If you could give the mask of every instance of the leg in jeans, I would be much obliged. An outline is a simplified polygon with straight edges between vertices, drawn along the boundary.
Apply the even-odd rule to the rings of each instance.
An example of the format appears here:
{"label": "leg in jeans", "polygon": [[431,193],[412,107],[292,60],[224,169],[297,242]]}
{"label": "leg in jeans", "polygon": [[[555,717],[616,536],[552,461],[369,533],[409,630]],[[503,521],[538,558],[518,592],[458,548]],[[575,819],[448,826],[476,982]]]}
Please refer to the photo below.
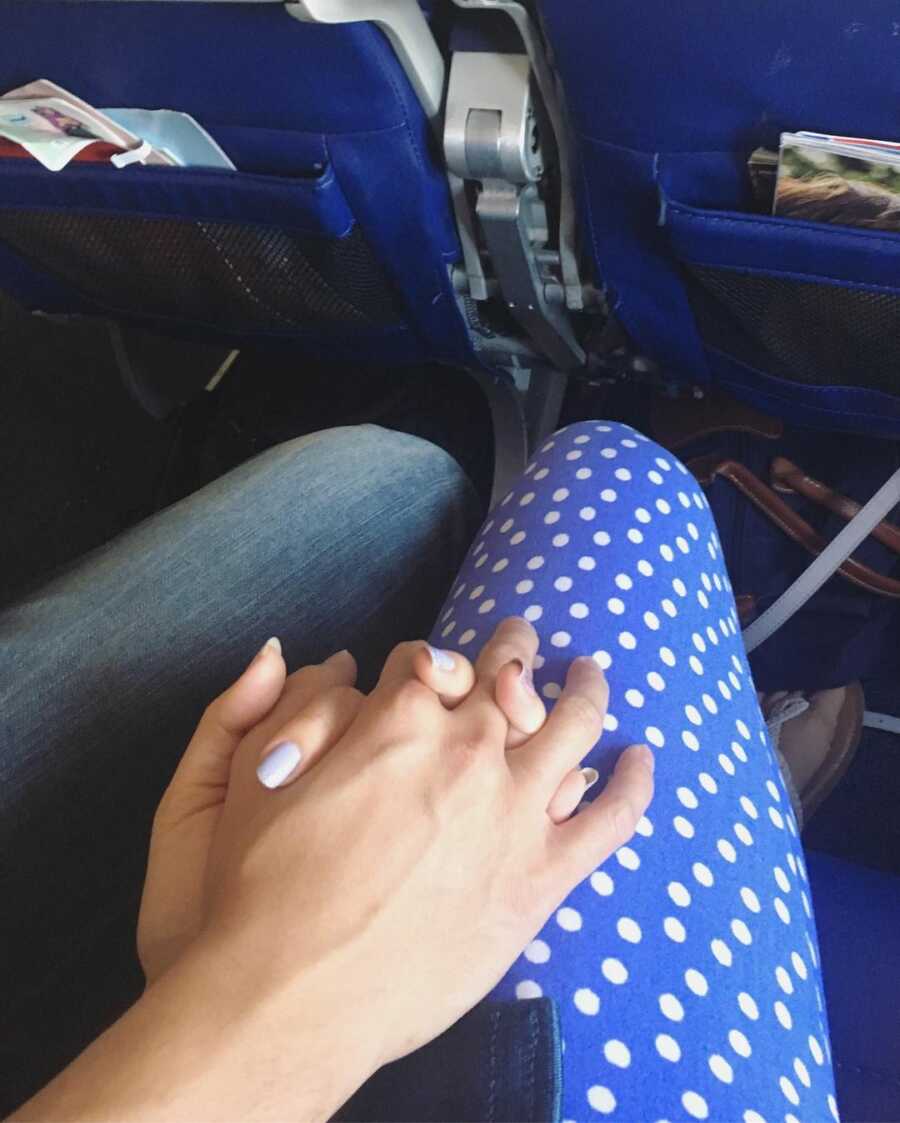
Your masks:
{"label": "leg in jeans", "polygon": [[518,485],[492,513],[454,584],[431,641],[473,657],[501,618],[518,613],[532,621],[542,637],[535,685],[552,704],[572,658],[590,653],[606,671],[611,693],[605,736],[587,760],[606,774],[621,749],[640,740],[657,752],[657,794],[633,841],[573,893],[500,983],[496,998],[547,995],[557,1001],[565,1045],[563,1115],[567,1119],[780,1121],[837,1118],[816,938],[802,851],[792,811],[756,700],[720,546],[708,507],[695,481],[674,457],[625,425],[580,423],[558,433],[544,445]]}
{"label": "leg in jeans", "polygon": [[102,549],[0,616],[0,864],[4,918],[0,927],[0,1118],[39,1087],[121,1012],[142,985],[134,950],[134,932],[152,814],[205,704],[235,678],[269,635],[281,636],[289,668],[318,661],[346,645],[359,657],[362,686],[368,686],[394,643],[425,634],[481,516],[473,490],[455,462],[438,448],[413,437],[366,427],[327,432],[277,447]]}

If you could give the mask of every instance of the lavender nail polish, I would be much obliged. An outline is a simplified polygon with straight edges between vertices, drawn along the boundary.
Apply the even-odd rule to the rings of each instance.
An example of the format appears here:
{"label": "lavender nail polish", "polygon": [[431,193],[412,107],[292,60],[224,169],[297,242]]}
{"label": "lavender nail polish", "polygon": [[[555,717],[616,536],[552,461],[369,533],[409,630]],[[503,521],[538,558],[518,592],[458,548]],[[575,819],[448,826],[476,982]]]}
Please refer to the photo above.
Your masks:
{"label": "lavender nail polish", "polygon": [[275,789],[281,786],[287,778],[296,768],[303,759],[302,749],[295,743],[288,740],[277,745],[260,763],[257,768],[257,776],[260,782],[268,789]]}
{"label": "lavender nail polish", "polygon": [[453,657],[449,652],[427,645],[433,666],[437,669],[443,671],[452,671],[456,665]]}

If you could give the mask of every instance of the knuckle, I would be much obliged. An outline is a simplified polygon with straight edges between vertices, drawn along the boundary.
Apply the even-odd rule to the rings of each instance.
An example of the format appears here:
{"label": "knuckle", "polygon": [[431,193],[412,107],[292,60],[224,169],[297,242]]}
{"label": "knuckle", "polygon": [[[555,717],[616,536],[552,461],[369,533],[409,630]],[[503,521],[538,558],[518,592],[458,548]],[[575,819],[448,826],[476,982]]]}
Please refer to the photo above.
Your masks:
{"label": "knuckle", "polygon": [[410,678],[400,682],[389,691],[389,708],[396,716],[408,720],[418,715],[427,714],[440,705],[433,690],[418,680]]}
{"label": "knuckle", "polygon": [[624,845],[633,837],[639,816],[630,800],[624,796],[616,796],[611,800],[607,810],[607,816],[615,848]]}
{"label": "knuckle", "polygon": [[597,700],[584,693],[573,693],[563,697],[561,701],[566,719],[580,728],[591,730],[602,725],[603,717],[603,709]]}

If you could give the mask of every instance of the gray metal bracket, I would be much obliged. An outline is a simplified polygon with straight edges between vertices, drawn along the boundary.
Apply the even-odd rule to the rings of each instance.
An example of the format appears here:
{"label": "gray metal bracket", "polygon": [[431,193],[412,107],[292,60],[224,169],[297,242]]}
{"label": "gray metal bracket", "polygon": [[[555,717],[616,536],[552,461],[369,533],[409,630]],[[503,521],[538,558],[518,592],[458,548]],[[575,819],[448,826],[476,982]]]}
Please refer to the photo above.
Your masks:
{"label": "gray metal bracket", "polygon": [[[504,303],[540,353],[558,370],[569,370],[583,365],[586,357],[576,338],[563,301],[551,302],[547,293],[556,285],[546,265],[548,235],[546,212],[536,186],[544,170],[532,96],[530,59],[527,55],[462,52],[453,55],[445,114],[444,145],[449,171],[463,187],[457,201],[465,207],[466,233],[463,243],[470,293],[477,300],[489,295],[476,236],[481,229],[493,274]],[[473,182],[476,201],[473,222],[464,187],[466,181]]]}

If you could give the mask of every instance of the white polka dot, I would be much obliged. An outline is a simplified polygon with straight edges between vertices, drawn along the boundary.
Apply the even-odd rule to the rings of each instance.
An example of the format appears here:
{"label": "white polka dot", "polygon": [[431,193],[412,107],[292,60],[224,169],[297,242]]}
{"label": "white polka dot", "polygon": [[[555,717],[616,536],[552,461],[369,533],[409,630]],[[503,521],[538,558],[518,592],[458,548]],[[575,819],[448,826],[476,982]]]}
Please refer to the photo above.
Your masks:
{"label": "white polka dot", "polygon": [[733,829],[736,836],[743,845],[748,846],[753,845],[753,837],[751,833],[744,824],[739,822],[735,824]]}
{"label": "white polka dot", "polygon": [[619,632],[618,640],[619,644],[624,648],[628,650],[633,650],[636,646],[636,640],[633,634],[627,631]]}
{"label": "white polka dot", "polygon": [[535,622],[541,618],[543,614],[543,608],[539,605],[530,605],[524,610],[523,614],[524,618],[530,622]]}
{"label": "white polka dot", "polygon": [[684,1009],[682,1004],[674,994],[666,993],[659,996],[659,1006],[663,1015],[670,1020],[678,1022],[682,1021],[684,1017]]}
{"label": "white polka dot", "polygon": [[645,625],[652,630],[658,630],[660,626],[660,622],[658,617],[653,612],[649,610],[645,612],[643,617]]}
{"label": "white polka dot", "polygon": [[607,604],[608,610],[613,614],[618,615],[622,615],[625,610],[624,602],[619,598],[613,597],[608,599]]}
{"label": "white polka dot", "polygon": [[740,889],[740,895],[744,904],[751,912],[760,913],[761,907],[757,894],[750,888],[745,886]]}
{"label": "white polka dot", "polygon": [[788,972],[782,965],[778,965],[774,972],[776,981],[781,989],[788,995],[792,994],[794,990],[793,982]]}
{"label": "white polka dot", "polygon": [[655,506],[658,511],[663,514],[667,514],[671,513],[671,506],[665,499],[659,498],[655,501]]}
{"label": "white polka dot", "polygon": [[565,576],[561,576],[554,581],[554,588],[562,592],[568,592],[572,587],[573,583],[572,578]]}
{"label": "white polka dot", "polygon": [[643,733],[647,742],[655,747],[659,748],[663,747],[665,743],[665,739],[661,730],[654,726],[648,726]]}
{"label": "white polka dot", "polygon": [[605,546],[610,544],[611,538],[607,531],[597,531],[593,536],[593,542],[599,546]]}
{"label": "white polka dot", "polygon": [[669,916],[664,919],[663,925],[663,929],[666,935],[674,942],[679,943],[683,943],[686,938],[686,930],[682,922],[675,917]]}
{"label": "white polka dot", "polygon": [[600,668],[605,671],[612,665],[612,659],[608,652],[603,650],[599,650],[593,653],[593,658]]}
{"label": "white polka dot", "polygon": [[808,971],[805,962],[798,952],[795,951],[791,953],[791,961],[795,971],[800,979],[805,981],[808,976]]}
{"label": "white polka dot", "polygon": [[709,1112],[707,1102],[701,1095],[696,1092],[688,1090],[684,1092],[681,1098],[682,1105],[687,1113],[694,1118],[701,1120],[705,1120],[708,1116]]}
{"label": "white polka dot", "polygon": [[614,732],[618,727],[618,719],[613,715],[608,710],[603,719],[602,728],[608,732]]}
{"label": "white polka dot", "polygon": [[791,920],[791,916],[790,911],[784,901],[779,897],[775,897],[773,901],[774,909],[780,920],[785,924],[790,924]]}
{"label": "white polka dot", "polygon": [[736,849],[730,841],[726,839],[719,839],[717,842],[717,850],[724,860],[730,863],[735,863],[737,856]]}
{"label": "white polka dot", "polygon": [[746,1110],[742,1117],[743,1123],[766,1123],[766,1119],[757,1112],[753,1110]]}
{"label": "white polka dot", "polygon": [[442,630],[441,634],[442,638],[446,638],[448,636],[452,633],[456,626],[456,622],[452,621]]}
{"label": "white polka dot", "polygon": [[676,796],[681,804],[688,809],[695,809],[699,806],[699,802],[693,791],[685,786],[681,786],[676,789]]}
{"label": "white polka dot", "polygon": [[[709,606],[709,600],[705,593],[701,590],[698,590],[696,596],[697,594],[697,599],[702,608],[707,609]],[[707,631],[708,636],[710,631]]]}
{"label": "white polka dot", "polygon": [[808,1044],[810,1052],[816,1064],[820,1066],[824,1064],[824,1055],[821,1046],[818,1041],[814,1036],[810,1035],[808,1039]]}
{"label": "white polka dot", "polygon": [[559,648],[563,648],[569,645],[571,641],[571,635],[564,631],[557,631],[551,635],[550,641],[553,646]]}
{"label": "white polka dot", "polygon": [[635,510],[635,517],[640,523],[646,524],[650,522],[652,517],[648,511],[644,507],[640,507]]}
{"label": "white polka dot", "polygon": [[625,966],[619,959],[612,957],[606,957],[601,964],[601,970],[605,978],[611,983],[617,985],[624,984],[628,978],[628,972]]}
{"label": "white polka dot", "polygon": [[619,1068],[627,1068],[631,1062],[631,1056],[630,1051],[624,1043],[618,1040],[614,1039],[605,1043],[603,1051],[607,1062]]}
{"label": "white polka dot", "polygon": [[698,726],[702,724],[702,716],[696,707],[690,704],[685,706],[684,711],[686,716],[691,723]]}
{"label": "white polka dot", "polygon": [[603,458],[612,459],[617,456],[617,450],[610,448],[605,448],[601,450],[600,454]]}
{"label": "white polka dot", "polygon": [[[500,526],[500,533],[507,533],[511,529],[514,524],[514,519],[509,518]],[[537,476],[534,478],[538,478]]]}
{"label": "white polka dot", "polygon": [[752,1049],[746,1035],[736,1029],[732,1029],[728,1035],[728,1040],[731,1047],[735,1053],[744,1058],[750,1057]]}
{"label": "white polka dot", "polygon": [[631,848],[627,846],[622,846],[614,853],[618,861],[625,869],[634,871],[640,867],[640,859],[636,852]]}
{"label": "white polka dot", "polygon": [[519,506],[527,506],[534,500],[535,496],[535,492],[528,492],[522,496],[519,502]]}
{"label": "white polka dot", "polygon": [[644,704],[644,697],[642,693],[636,689],[631,688],[625,691],[625,699],[628,704],[635,708],[641,708]]}
{"label": "white polka dot", "polygon": [[836,1123],[839,1121],[839,1117],[836,1100],[833,1094],[828,1093],[827,1098],[828,1107]]}
{"label": "white polka dot", "polygon": [[582,926],[582,918],[580,913],[575,909],[568,906],[564,906],[557,911],[556,916],[557,924],[566,931],[573,932],[580,930]]}
{"label": "white polka dot", "polygon": [[[591,478],[592,474],[592,470],[586,467],[582,467],[577,470],[575,474],[576,478],[580,480],[585,480]],[[538,475],[534,478],[537,479]]]}
{"label": "white polka dot", "polygon": [[615,576],[615,583],[618,588],[624,591],[630,590],[633,586],[633,580],[626,574],[620,573]]}
{"label": "white polka dot", "polygon": [[546,963],[550,959],[551,953],[549,945],[544,940],[536,939],[531,942],[524,950],[524,957],[530,962],[538,964]]}
{"label": "white polka dot", "polygon": [[711,941],[710,947],[713,954],[717,961],[723,966],[730,967],[733,961],[733,956],[731,950],[723,940],[716,938]]}
{"label": "white polka dot", "polygon": [[714,876],[708,866],[701,862],[695,862],[692,867],[692,873],[694,877],[699,883],[705,887],[709,887],[713,885],[714,881]]}
{"label": "white polka dot", "polygon": [[744,812],[751,818],[755,820],[758,819],[758,812],[756,806],[746,795],[741,795],[739,802]]}
{"label": "white polka dot", "polygon": [[655,1040],[655,1045],[658,1053],[664,1059],[674,1063],[680,1060],[681,1056],[681,1050],[676,1040],[668,1034],[658,1034]]}
{"label": "white polka dot", "polygon": [[480,604],[478,611],[479,614],[484,615],[491,611],[495,606],[496,603],[494,599],[489,598]]}
{"label": "white polka dot", "polygon": [[673,820],[673,824],[676,830],[682,837],[690,839],[694,836],[695,832],[693,825],[685,817],[678,815]]}
{"label": "white polka dot", "polygon": [[785,1076],[781,1076],[779,1080],[779,1086],[782,1092],[789,1102],[795,1106],[799,1105],[800,1098],[793,1083]]}
{"label": "white polka dot", "polygon": [[590,441],[590,437],[587,435],[579,435],[574,439],[573,444],[582,444],[586,443]]}
{"label": "white polka dot", "polygon": [[660,485],[663,483],[663,478],[661,474],[654,470],[650,470],[647,474],[648,479],[655,484]]}
{"label": "white polka dot", "polygon": [[653,575],[654,571],[652,564],[645,559],[640,559],[637,564],[638,571],[644,576],[649,577]]}
{"label": "white polka dot", "polygon": [[581,602],[576,602],[571,605],[569,611],[571,616],[577,619],[585,619],[589,614],[589,609],[587,605]]}
{"label": "white polka dot", "polygon": [[591,571],[595,569],[596,565],[595,559],[589,556],[583,556],[578,559],[578,567],[583,571]]}
{"label": "white polka dot", "polygon": [[621,917],[618,921],[616,926],[618,934],[622,939],[633,944],[639,943],[642,937],[642,933],[640,927],[636,921],[629,917]]}
{"label": "white polka dot", "polygon": [[738,996],[738,1005],[744,1015],[753,1021],[758,1020],[759,1016],[758,1006],[752,996],[746,992],[740,992]]}
{"label": "white polka dot", "polygon": [[778,886],[782,892],[787,893],[791,891],[791,884],[784,870],[779,866],[775,866],[773,869],[773,875]]}
{"label": "white polka dot", "polygon": [[752,935],[746,923],[738,917],[731,921],[731,930],[735,938],[745,946],[749,946],[752,942]]}
{"label": "white polka dot", "polygon": [[676,664],[676,659],[674,654],[669,647],[664,646],[659,649],[659,653],[660,659],[668,666],[673,668]]}
{"label": "white polka dot", "polygon": [[567,453],[565,459],[568,461],[575,461],[581,459],[583,455],[583,452],[579,450],[575,450]]}
{"label": "white polka dot", "polygon": [[574,992],[573,998],[574,1004],[581,1013],[587,1015],[592,1016],[598,1013],[600,1006],[600,1000],[596,993],[588,988],[580,988]]}
{"label": "white polka dot", "polygon": [[552,540],[552,545],[556,548],[561,548],[565,546],[569,543],[570,539],[568,534],[562,533],[554,536]]}
{"label": "white polka dot", "polygon": [[462,633],[459,638],[459,642],[460,646],[466,645],[475,637],[476,633],[474,629],[468,629]]}
{"label": "white polka dot", "polygon": [[685,971],[684,977],[687,987],[696,995],[700,997],[707,996],[709,989],[709,985],[707,979],[701,972],[694,968],[690,968]]}
{"label": "white polka dot", "polygon": [[714,715],[718,713],[718,705],[709,693],[702,693],[702,703],[709,713]]}
{"label": "white polka dot", "polygon": [[660,555],[665,561],[670,562],[674,559],[674,552],[669,545],[664,543],[665,544],[660,545],[659,550]]}
{"label": "white polka dot", "polygon": [[689,891],[684,884],[678,881],[671,881],[667,887],[667,891],[670,898],[675,904],[681,907],[688,907],[691,902],[691,896]]}
{"label": "white polka dot", "polygon": [[532,980],[522,980],[516,984],[515,993],[517,999],[531,999],[541,997],[543,993],[542,989],[536,981]]}
{"label": "white polka dot", "polygon": [[641,835],[643,837],[652,837],[654,829],[652,824],[648,818],[642,815],[637,824],[635,829],[637,834]]}
{"label": "white polka dot", "polygon": [[808,1068],[798,1056],[794,1061],[793,1066],[795,1074],[802,1084],[807,1088],[811,1087],[811,1079]]}
{"label": "white polka dot", "polygon": [[629,438],[621,440],[622,447],[634,448],[638,447],[637,442]]}
{"label": "white polka dot", "polygon": [[710,794],[716,794],[718,791],[718,785],[711,775],[706,772],[702,772],[698,774],[698,780],[705,791]]}
{"label": "white polka dot", "polygon": [[730,776],[734,776],[736,772],[735,766],[731,758],[722,753],[720,753],[717,758],[718,762],[724,771]]}
{"label": "white polka dot", "polygon": [[626,537],[634,544],[640,544],[643,542],[644,538],[643,534],[636,528],[632,528],[628,530]]}
{"label": "white polka dot", "polygon": [[554,525],[560,520],[561,516],[559,511],[555,510],[551,510],[546,513],[543,520],[546,525]]}
{"label": "white polka dot", "polygon": [[549,699],[557,699],[561,696],[562,688],[559,683],[553,682],[548,682],[543,687],[541,692],[543,696]]}
{"label": "white polka dot", "polygon": [[793,1025],[792,1017],[785,1003],[778,999],[773,1006],[774,1011],[777,1019],[783,1028],[787,1030],[791,1029]]}
{"label": "white polka dot", "polygon": [[590,879],[591,886],[598,895],[605,896],[610,896],[614,890],[614,884],[612,879],[606,871],[598,870],[592,873]]}
{"label": "white polka dot", "polygon": [[704,671],[703,665],[697,656],[692,653],[689,657],[689,665],[694,673],[698,675],[698,676],[703,675]]}
{"label": "white polka dot", "polygon": [[604,1114],[610,1114],[615,1110],[617,1103],[615,1096],[607,1087],[599,1085],[595,1085],[588,1088],[587,1097],[589,1104],[594,1110]]}
{"label": "white polka dot", "polygon": [[544,479],[549,473],[549,468],[545,467],[534,473],[534,478],[536,481]]}
{"label": "white polka dot", "polygon": [[686,747],[694,751],[698,751],[700,747],[700,744],[698,739],[693,732],[686,730],[682,732],[682,740]]}
{"label": "white polka dot", "polygon": [[668,598],[664,598],[661,602],[661,606],[666,615],[667,615],[671,618],[675,618],[678,614],[676,606],[672,600]]}
{"label": "white polka dot", "polygon": [[617,495],[614,489],[606,488],[600,491],[600,499],[607,503],[615,502]]}
{"label": "white polka dot", "polygon": [[544,557],[540,555],[536,555],[531,557],[526,564],[526,568],[533,571],[540,568],[544,565],[545,561]]}
{"label": "white polka dot", "polygon": [[632,473],[626,468],[620,467],[615,470],[614,475],[619,481],[627,482],[632,479]]}
{"label": "white polka dot", "polygon": [[725,1058],[718,1054],[712,1054],[709,1059],[709,1067],[714,1076],[724,1083],[729,1084],[733,1082],[733,1068]]}

